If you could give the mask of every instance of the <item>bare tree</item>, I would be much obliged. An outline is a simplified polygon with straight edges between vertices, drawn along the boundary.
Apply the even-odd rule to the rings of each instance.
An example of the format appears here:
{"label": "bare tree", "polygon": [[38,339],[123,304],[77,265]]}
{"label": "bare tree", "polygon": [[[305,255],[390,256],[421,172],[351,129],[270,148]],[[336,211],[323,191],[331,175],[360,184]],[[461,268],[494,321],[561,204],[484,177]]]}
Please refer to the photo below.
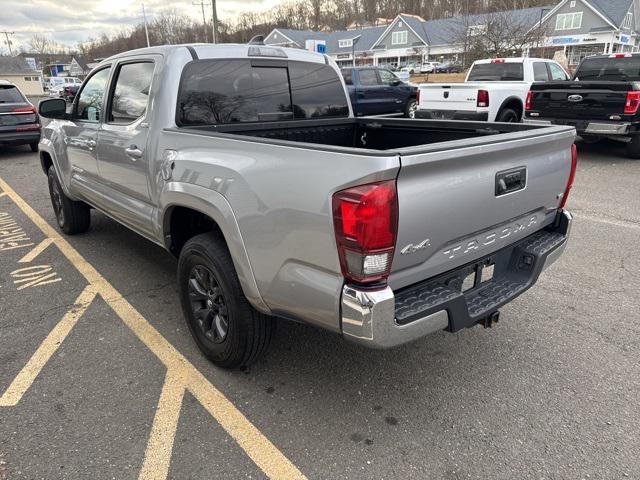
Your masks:
{"label": "bare tree", "polygon": [[28,44],[29,48],[32,53],[44,54],[48,54],[53,53],[54,48],[53,41],[45,35],[34,34],[31,38]]}

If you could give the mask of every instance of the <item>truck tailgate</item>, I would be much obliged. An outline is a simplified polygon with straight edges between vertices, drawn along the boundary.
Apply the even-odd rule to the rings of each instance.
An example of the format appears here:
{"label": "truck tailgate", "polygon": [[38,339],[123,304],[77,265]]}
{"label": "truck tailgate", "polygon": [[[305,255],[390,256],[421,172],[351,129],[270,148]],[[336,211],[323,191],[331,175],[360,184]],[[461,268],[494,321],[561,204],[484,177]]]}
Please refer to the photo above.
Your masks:
{"label": "truck tailgate", "polygon": [[541,117],[581,119],[594,120],[610,120],[610,115],[623,115],[626,101],[627,93],[630,89],[630,84],[625,82],[589,81],[585,82],[549,82],[532,85],[531,110],[539,113]]}
{"label": "truck tailgate", "polygon": [[419,109],[438,110],[475,111],[477,106],[477,93],[478,87],[473,84],[425,84],[420,86],[420,96]]}
{"label": "truck tailgate", "polygon": [[[525,132],[497,135],[484,144],[464,146],[464,141],[442,143],[430,151],[413,152],[409,149],[401,154],[401,167],[397,181],[399,212],[398,235],[389,285],[395,290],[418,282],[466,264],[496,251],[543,228],[554,220],[560,199],[565,190],[571,168],[571,147],[576,133],[572,128],[557,130],[542,129],[536,132]],[[505,194],[502,183],[510,187]]]}

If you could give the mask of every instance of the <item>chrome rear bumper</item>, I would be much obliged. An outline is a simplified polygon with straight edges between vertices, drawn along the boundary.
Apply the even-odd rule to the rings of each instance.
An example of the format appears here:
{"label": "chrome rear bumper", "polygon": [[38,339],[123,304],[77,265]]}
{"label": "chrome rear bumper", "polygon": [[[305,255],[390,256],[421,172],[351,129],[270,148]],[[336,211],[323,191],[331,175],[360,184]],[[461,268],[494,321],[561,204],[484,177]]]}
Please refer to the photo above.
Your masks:
{"label": "chrome rear bumper", "polygon": [[[461,292],[456,281],[473,271],[474,265],[468,265],[395,293],[389,287],[379,290],[368,290],[347,285],[343,287],[341,302],[341,322],[343,335],[350,340],[374,348],[390,348],[441,330],[456,331],[476,324],[522,293],[536,282],[541,272],[557,260],[565,249],[571,228],[572,218],[570,213],[564,210],[558,214],[555,229],[540,231],[478,262],[492,259],[499,276],[468,291]],[[529,260],[521,262],[526,256]]]}

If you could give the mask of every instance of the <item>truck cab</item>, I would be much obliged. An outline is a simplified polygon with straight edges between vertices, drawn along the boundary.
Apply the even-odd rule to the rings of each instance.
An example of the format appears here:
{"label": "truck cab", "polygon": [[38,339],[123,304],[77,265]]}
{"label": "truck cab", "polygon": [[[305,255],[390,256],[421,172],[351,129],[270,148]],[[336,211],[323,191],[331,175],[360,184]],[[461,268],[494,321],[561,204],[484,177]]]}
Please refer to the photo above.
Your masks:
{"label": "truck cab", "polygon": [[411,118],[415,118],[417,88],[403,81],[395,74],[386,68],[374,67],[353,67],[342,69],[342,74],[349,93],[354,115],[359,116],[394,114],[399,116],[403,115]]}

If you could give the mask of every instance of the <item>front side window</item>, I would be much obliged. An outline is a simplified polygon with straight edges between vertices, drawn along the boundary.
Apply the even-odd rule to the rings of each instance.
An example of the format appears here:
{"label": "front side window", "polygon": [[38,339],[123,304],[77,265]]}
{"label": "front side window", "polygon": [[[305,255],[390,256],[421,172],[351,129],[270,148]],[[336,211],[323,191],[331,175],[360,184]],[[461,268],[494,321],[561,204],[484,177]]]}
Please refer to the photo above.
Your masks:
{"label": "front side window", "polygon": [[379,70],[380,79],[382,84],[385,85],[397,85],[399,80],[398,77],[388,70],[382,69],[383,70]]}
{"label": "front side window", "polygon": [[548,63],[551,75],[551,80],[558,81],[563,81],[568,80],[568,77],[565,71],[558,65],[554,63]]}
{"label": "front side window", "polygon": [[342,70],[342,74],[346,85],[353,85],[352,71],[350,70]]}
{"label": "front side window", "polygon": [[403,45],[407,43],[408,39],[408,31],[404,31],[393,32],[392,35],[392,44],[395,45]]}
{"label": "front side window", "polygon": [[104,101],[105,93],[108,80],[111,68],[107,67],[97,72],[88,80],[78,97],[76,108],[76,119],[97,122],[101,120],[100,115]]}
{"label": "front side window", "polygon": [[327,117],[348,116],[348,102],[340,79],[332,67],[324,64],[293,62],[279,66],[253,64],[249,60],[237,59],[223,60],[200,60],[192,62],[185,67],[179,92],[177,121],[179,125],[204,125]]}
{"label": "front side window", "polygon": [[558,14],[556,18],[556,30],[566,30],[577,29],[581,28],[583,12],[572,12],[574,13]]}
{"label": "front side window", "polygon": [[110,111],[108,117],[109,123],[118,124],[128,124],[143,116],[146,111],[148,100],[150,87],[154,68],[154,64],[150,62],[136,63],[125,64],[120,67],[111,100]]}

